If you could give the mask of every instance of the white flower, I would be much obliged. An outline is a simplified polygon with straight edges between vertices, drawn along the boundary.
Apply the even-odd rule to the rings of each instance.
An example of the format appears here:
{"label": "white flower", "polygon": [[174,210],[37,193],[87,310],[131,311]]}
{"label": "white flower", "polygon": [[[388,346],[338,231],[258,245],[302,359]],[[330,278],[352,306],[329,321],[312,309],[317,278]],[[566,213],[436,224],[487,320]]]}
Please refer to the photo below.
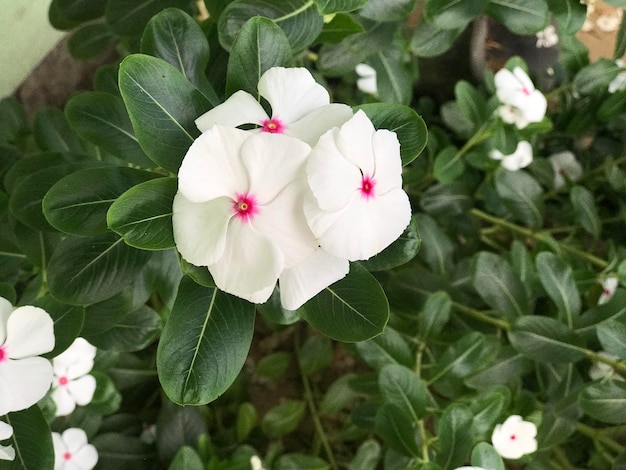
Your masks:
{"label": "white flower", "polygon": [[596,20],[596,24],[599,29],[604,32],[611,32],[616,31],[619,27],[621,21],[621,17],[620,13],[615,15],[603,15],[599,16]]}
{"label": "white flower", "polygon": [[383,250],[400,236],[410,221],[411,209],[408,197],[402,188],[402,166],[396,134],[387,130],[376,130],[364,111],[359,111],[342,126],[324,134],[309,156],[306,169],[311,193],[305,200],[305,213],[309,224],[323,249],[334,256],[352,261],[368,259]]}
{"label": "white flower", "polygon": [[52,383],[52,398],[56,405],[56,416],[66,416],[73,412],[77,405],[84,406],[91,402],[96,388],[96,379],[91,375],[87,375],[93,367],[96,348],[83,338],[76,338],[70,347],[52,360],[54,375]]}
{"label": "white flower", "polygon": [[532,453],[537,450],[537,442],[535,438],[537,433],[537,429],[534,423],[525,421],[518,415],[512,415],[507,418],[504,423],[496,425],[492,435],[492,444],[498,454],[504,458],[511,459],[518,459],[524,455]]}
{"label": "white flower", "polygon": [[311,148],[300,140],[287,136],[264,133],[254,134],[235,128],[215,126],[195,140],[184,158],[179,171],[179,184],[173,207],[174,238],[179,252],[190,263],[208,268],[218,288],[255,303],[265,302],[271,294],[282,271],[295,266],[315,251],[317,244],[305,220],[302,202],[307,189],[304,165]]}
{"label": "white flower", "polygon": [[[7,446],[0,445],[0,460],[7,460],[12,461],[15,457],[15,450],[11,445]],[[0,420],[0,441],[8,439],[12,436],[13,432],[13,428],[8,424]]]}
{"label": "white flower", "polygon": [[532,122],[539,122],[544,118],[547,107],[547,101],[544,95],[540,91],[536,90],[532,82],[526,73],[519,67],[515,67],[512,73],[507,69],[502,69],[497,72],[494,77],[496,89],[496,94],[502,105],[498,110],[499,116],[507,123],[514,123],[518,129],[522,129]]}
{"label": "white flower", "polygon": [[500,160],[502,167],[510,171],[516,171],[529,165],[533,159],[533,154],[532,147],[528,141],[520,141],[517,146],[515,151],[511,154],[507,155],[501,154],[503,153],[496,149],[490,150],[489,157],[495,160]]}
{"label": "white flower", "polygon": [[565,186],[566,180],[573,181],[579,180],[583,173],[582,167],[576,159],[574,154],[569,151],[563,151],[549,156],[548,159],[554,171],[554,188],[559,189]]}
{"label": "white flower", "polygon": [[310,72],[305,68],[294,68],[272,67],[263,74],[258,83],[258,94],[267,100],[272,110],[271,117],[253,95],[241,90],[236,92],[223,103],[210,110],[194,121],[203,133],[215,125],[235,127],[245,124],[255,124],[261,127],[257,131],[278,134],[284,134],[296,137],[313,146],[322,134],[333,127],[340,125],[352,116],[352,109],[344,104],[330,104],[330,98],[326,89],[315,81]]}
{"label": "white flower", "polygon": [[254,455],[250,458],[250,462],[251,470],[265,470],[265,468],[264,468],[261,460],[258,456]]}
{"label": "white flower", "polygon": [[542,31],[536,33],[536,39],[537,37],[536,46],[538,48],[547,48],[556,45],[559,41],[555,26],[553,25],[549,25]]}
{"label": "white flower", "polygon": [[[593,380],[613,379],[614,380],[625,380],[619,373],[617,373],[612,366],[603,362],[597,361],[592,364],[589,370],[589,377]],[[597,354],[608,359],[615,361],[619,361],[619,357],[604,351],[599,351]]]}
{"label": "white flower", "polygon": [[488,470],[481,467],[471,466],[462,466],[464,467],[459,467],[454,470]]}
{"label": "white flower", "polygon": [[607,303],[613,296],[619,284],[618,277],[608,277],[599,281],[602,286],[603,291],[598,300],[598,306]]}
{"label": "white flower", "polygon": [[[612,93],[626,89],[626,70],[619,73],[609,84],[608,91]],[[616,65],[621,68],[625,67],[624,66],[624,62],[620,59],[616,60]]]}
{"label": "white flower", "polygon": [[0,415],[28,408],[44,397],[48,390],[52,379],[52,368],[50,361],[39,356],[52,350],[55,342],[53,326],[53,321],[49,314],[40,308],[32,306],[24,306],[13,309],[10,302],[0,296]]}
{"label": "white flower", "polygon": [[357,88],[364,93],[369,94],[376,96],[378,92],[377,87],[377,73],[375,69],[369,65],[364,63],[361,63],[356,66],[355,71],[360,78],[357,79]]}
{"label": "white flower", "polygon": [[53,432],[52,437],[55,455],[55,463],[54,470],[91,470],[96,466],[98,459],[98,454],[96,448],[92,445],[88,443],[87,436],[84,430],[77,428],[69,428],[61,434]]}

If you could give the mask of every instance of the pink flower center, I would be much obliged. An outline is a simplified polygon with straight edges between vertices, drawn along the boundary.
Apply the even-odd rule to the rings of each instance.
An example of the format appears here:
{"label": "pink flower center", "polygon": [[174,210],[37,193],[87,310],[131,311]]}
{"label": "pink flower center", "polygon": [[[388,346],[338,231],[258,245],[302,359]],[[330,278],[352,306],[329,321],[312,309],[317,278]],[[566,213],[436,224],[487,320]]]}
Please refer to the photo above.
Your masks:
{"label": "pink flower center", "polygon": [[239,194],[239,193],[235,195],[235,200],[233,200],[232,207],[236,217],[243,222],[249,222],[252,218],[254,216],[260,212],[257,201],[253,195],[247,193]]}
{"label": "pink flower center", "polygon": [[271,119],[265,119],[260,122],[261,128],[261,132],[264,132],[274,134],[281,134],[285,132],[286,126],[277,118],[273,118]]}
{"label": "pink flower center", "polygon": [[4,346],[0,346],[0,362],[3,362],[8,359],[8,355],[6,351],[6,347]]}
{"label": "pink flower center", "polygon": [[60,376],[58,380],[59,385],[64,386],[65,386],[69,383],[69,379],[65,376]]}
{"label": "pink flower center", "polygon": [[72,454],[68,451],[66,451],[63,455],[63,459],[66,461],[68,461],[72,459]]}
{"label": "pink flower center", "polygon": [[360,189],[362,197],[369,199],[375,196],[375,191],[374,193],[376,182],[373,178],[368,175],[363,175]]}
{"label": "pink flower center", "polygon": [[[603,289],[605,290],[603,292],[605,296],[611,296],[612,294],[611,290],[607,289]],[[1,361],[1,357],[0,355],[0,359]]]}
{"label": "pink flower center", "polygon": [[530,90],[528,88],[524,87],[522,89],[522,93],[526,96],[530,96],[531,94]]}
{"label": "pink flower center", "polygon": [[516,440],[516,436],[517,435],[513,434],[510,436],[510,440],[512,441]]}

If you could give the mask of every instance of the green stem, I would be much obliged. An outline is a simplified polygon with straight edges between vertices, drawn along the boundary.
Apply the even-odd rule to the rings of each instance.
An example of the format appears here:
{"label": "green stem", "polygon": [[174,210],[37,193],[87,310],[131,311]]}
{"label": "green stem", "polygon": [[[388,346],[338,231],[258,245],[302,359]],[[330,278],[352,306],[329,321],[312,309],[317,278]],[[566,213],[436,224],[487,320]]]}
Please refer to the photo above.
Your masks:
{"label": "green stem", "polygon": [[466,153],[479,143],[485,140],[491,136],[493,132],[491,128],[493,121],[489,119],[483,123],[483,124],[469,140],[456,152],[454,156],[441,170],[443,172],[447,167],[451,167],[453,165]]}
{"label": "green stem", "polygon": [[418,420],[417,425],[418,423],[418,430],[421,442],[422,460],[425,464],[426,463],[430,462],[428,448],[428,438],[424,424],[424,420]]}
{"label": "green stem", "polygon": [[603,435],[597,430],[580,422],[576,424],[576,428],[580,433],[589,437],[593,440],[598,442],[615,452],[619,453],[625,450],[623,446],[612,439]]}
{"label": "green stem", "polygon": [[626,373],[626,363],[622,361],[617,361],[606,357],[590,350],[586,349],[581,349],[590,360],[596,362],[600,362],[604,363],[608,365],[614,369],[624,373]]}
{"label": "green stem", "polygon": [[[480,219],[509,230],[513,232],[538,241],[550,244],[555,240],[543,233],[534,231],[530,229],[518,225],[501,218],[493,216],[483,211],[474,208],[470,210],[470,214]],[[602,259],[584,251],[556,241],[561,249],[565,252],[578,257],[602,269],[606,269],[610,264]]]}
{"label": "green stem", "polygon": [[453,301],[452,305],[455,309],[468,316],[506,331],[510,330],[510,324],[505,320],[495,318],[488,315],[483,312],[467,307],[464,305]]}
{"label": "green stem", "polygon": [[296,16],[309,8],[315,4],[314,0],[309,0],[309,1],[299,8],[281,17],[274,19],[275,22],[278,23],[285,20],[293,17]]}

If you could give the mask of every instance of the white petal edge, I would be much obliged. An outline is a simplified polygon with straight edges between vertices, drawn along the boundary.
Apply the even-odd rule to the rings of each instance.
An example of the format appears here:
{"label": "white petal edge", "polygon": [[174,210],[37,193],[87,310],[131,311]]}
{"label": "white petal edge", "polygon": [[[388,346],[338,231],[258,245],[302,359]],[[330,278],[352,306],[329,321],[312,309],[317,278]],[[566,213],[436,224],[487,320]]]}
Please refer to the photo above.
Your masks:
{"label": "white petal edge", "polygon": [[96,379],[91,375],[86,375],[78,379],[72,381],[67,385],[67,389],[75,401],[77,405],[84,406],[91,402],[96,389]]}
{"label": "white petal edge", "polygon": [[239,90],[231,95],[226,101],[208,111],[195,120],[196,127],[202,132],[206,132],[214,126],[219,125],[227,127],[237,127],[244,124],[258,124],[263,120],[269,117],[263,108],[254,97],[245,91]]}
{"label": "white petal edge", "polygon": [[55,416],[66,416],[72,413],[76,407],[76,402],[69,392],[65,387],[57,387],[51,392],[51,397],[54,402],[56,406]]}
{"label": "white petal edge", "polygon": [[376,131],[375,127],[367,115],[362,110],[358,110],[353,117],[341,126],[335,138],[337,147],[339,151],[348,161],[356,166],[365,174],[372,176],[375,172],[375,165],[373,147],[373,137]]}
{"label": "white petal edge", "polygon": [[312,111],[300,119],[290,124],[284,134],[298,138],[310,145],[314,146],[322,135],[329,130],[341,126],[350,119],[353,115],[352,109],[347,105],[338,103],[332,103],[318,108]]}
{"label": "white petal edge", "polygon": [[13,427],[7,423],[0,421],[0,441],[8,439],[12,436],[13,432]]}
{"label": "white petal edge", "polygon": [[3,344],[6,338],[6,327],[9,316],[13,310],[13,305],[6,299],[0,296],[0,345]]}
{"label": "white petal edge", "polygon": [[45,396],[49,389],[53,378],[52,367],[49,360],[39,357],[24,358],[26,359],[4,361],[0,366],[0,416],[13,411],[19,411],[28,408],[36,403]]}
{"label": "white petal edge", "polygon": [[4,460],[13,461],[15,458],[15,451],[13,447],[11,446],[4,446],[0,445],[0,460]]}
{"label": "white petal edge", "polygon": [[33,356],[37,356],[51,351],[54,347],[55,341],[53,320],[47,312],[39,307],[29,306],[23,306],[15,309],[7,321],[7,337],[4,344],[7,349],[8,356],[13,359],[20,359]]}

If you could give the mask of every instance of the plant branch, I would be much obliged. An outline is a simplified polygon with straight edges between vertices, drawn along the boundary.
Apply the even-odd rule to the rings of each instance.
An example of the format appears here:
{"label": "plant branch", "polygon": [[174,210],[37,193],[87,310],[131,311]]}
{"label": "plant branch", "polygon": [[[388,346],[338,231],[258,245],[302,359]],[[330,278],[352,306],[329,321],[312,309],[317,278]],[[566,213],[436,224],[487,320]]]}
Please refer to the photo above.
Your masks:
{"label": "plant branch", "polygon": [[576,428],[580,433],[589,437],[594,441],[598,442],[610,449],[618,453],[622,452],[624,450],[624,446],[623,446],[612,439],[604,435],[600,432],[592,427],[579,422],[576,424]]}
{"label": "plant branch", "polygon": [[483,312],[467,307],[466,306],[456,302],[452,302],[452,306],[457,310],[466,315],[483,322],[494,326],[500,329],[507,331],[510,329],[510,324],[505,320],[492,317]]}

